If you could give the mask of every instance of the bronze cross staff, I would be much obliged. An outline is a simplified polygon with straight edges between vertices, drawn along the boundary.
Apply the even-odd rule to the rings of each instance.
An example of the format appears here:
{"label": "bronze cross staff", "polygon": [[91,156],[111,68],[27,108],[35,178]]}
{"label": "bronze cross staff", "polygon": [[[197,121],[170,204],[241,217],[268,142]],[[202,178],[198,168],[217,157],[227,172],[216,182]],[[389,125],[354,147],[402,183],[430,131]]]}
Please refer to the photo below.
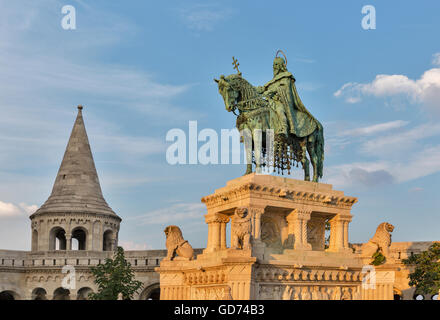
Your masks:
{"label": "bronze cross staff", "polygon": [[238,74],[242,74],[241,73],[238,68],[239,64],[237,58],[236,60],[234,56],[232,57],[233,59],[233,63],[231,63],[235,66],[232,68],[236,69]]}

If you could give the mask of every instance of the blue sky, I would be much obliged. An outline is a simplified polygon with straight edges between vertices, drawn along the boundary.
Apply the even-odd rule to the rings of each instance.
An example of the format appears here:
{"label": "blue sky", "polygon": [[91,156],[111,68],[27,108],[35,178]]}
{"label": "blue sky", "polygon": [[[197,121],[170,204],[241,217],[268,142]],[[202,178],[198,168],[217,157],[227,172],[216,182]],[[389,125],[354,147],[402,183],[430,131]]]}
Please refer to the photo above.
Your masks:
{"label": "blue sky", "polygon": [[[184,236],[196,247],[206,246],[207,229],[203,217],[205,211],[200,199],[244,172],[244,165],[168,165],[165,159],[166,133],[173,128],[188,129],[188,121],[197,120],[199,128],[230,129],[235,125],[235,117],[226,111],[213,79],[221,74],[232,74],[232,56],[238,58],[243,76],[254,85],[262,85],[272,78],[272,60],[276,51],[281,48],[288,57],[288,69],[296,76],[298,91],[305,105],[324,125],[326,142],[324,181],[360,200],[352,209],[354,217],[350,229],[350,242],[368,241],[379,222],[388,221],[395,225],[393,241],[439,240],[440,219],[438,201],[440,170],[440,44],[436,39],[440,28],[439,1],[277,1],[165,1],[10,1],[0,0],[0,194],[0,248],[30,249],[30,226],[28,215],[45,201],[49,195],[76,115],[76,105],[83,104],[85,121],[103,191],[108,203],[123,219],[119,239],[127,249],[164,248],[163,228],[170,223],[182,226]],[[76,8],[77,30],[63,30],[61,8],[68,3]],[[362,7],[368,3],[376,7],[376,30],[361,29]]]}

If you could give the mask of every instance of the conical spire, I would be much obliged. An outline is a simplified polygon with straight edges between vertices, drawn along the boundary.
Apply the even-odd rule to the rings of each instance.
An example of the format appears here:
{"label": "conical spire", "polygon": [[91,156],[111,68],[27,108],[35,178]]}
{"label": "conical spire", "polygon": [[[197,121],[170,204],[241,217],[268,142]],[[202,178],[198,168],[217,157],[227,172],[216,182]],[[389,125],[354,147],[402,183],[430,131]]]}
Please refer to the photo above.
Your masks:
{"label": "conical spire", "polygon": [[78,212],[116,215],[108,205],[103,197],[92,154],[87,135],[82,115],[82,108],[81,104],[78,108],[78,114],[72,130],[68,144],[60,167],[50,196],[46,202],[34,213],[37,214],[53,212],[59,213]]}

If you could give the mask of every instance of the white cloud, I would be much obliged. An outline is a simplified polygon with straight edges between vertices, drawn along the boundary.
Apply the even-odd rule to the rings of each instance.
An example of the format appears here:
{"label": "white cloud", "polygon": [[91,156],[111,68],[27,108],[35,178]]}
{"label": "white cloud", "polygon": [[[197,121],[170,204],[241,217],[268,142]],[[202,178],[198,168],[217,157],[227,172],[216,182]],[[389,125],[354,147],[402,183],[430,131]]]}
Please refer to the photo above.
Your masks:
{"label": "white cloud", "polygon": [[28,205],[25,203],[19,203],[19,206],[23,211],[29,215],[33,214],[38,208],[38,206],[36,205]]}
{"label": "white cloud", "polygon": [[396,120],[394,121],[386,122],[358,128],[354,129],[346,130],[337,135],[344,136],[362,136],[373,135],[379,133],[380,133],[405,126],[410,122],[406,121],[400,120]]}
{"label": "white cloud", "polygon": [[435,53],[433,56],[432,63],[433,65],[440,66],[440,51],[439,53]]}
{"label": "white cloud", "polygon": [[326,137],[325,152],[333,154],[339,150],[343,150],[347,147],[355,143],[362,146],[366,143],[365,140],[378,135],[381,134],[381,138],[386,133],[407,126],[410,122],[401,120],[392,121],[374,124],[366,126],[358,126],[354,128],[355,124],[350,123],[349,125],[350,129],[347,129],[347,124],[343,122],[333,122],[325,123],[324,127],[326,127]]}
{"label": "white cloud", "polygon": [[397,161],[385,160],[381,160],[370,162],[358,162],[335,166],[331,166],[325,169],[326,182],[333,184],[339,187],[344,187],[352,185],[364,185],[370,187],[376,185],[390,183],[401,183],[417,179],[440,171],[440,145],[432,147],[427,147],[416,153],[413,153]]}
{"label": "white cloud", "polygon": [[10,203],[0,201],[0,218],[4,218],[19,217],[26,215],[29,215],[33,213],[38,209],[38,205],[28,205],[25,203],[21,203],[17,205]]}
{"label": "white cloud", "polygon": [[369,83],[362,83],[350,82],[345,84],[338,90],[334,94],[335,97],[344,98],[347,103],[357,103],[361,101],[364,96],[372,96],[380,98],[402,97],[409,100],[410,103],[415,103],[422,104],[432,109],[440,109],[440,68],[433,68],[424,72],[420,78],[415,80],[411,79],[404,75],[389,75],[383,74],[377,75],[373,81]]}
{"label": "white cloud", "polygon": [[425,123],[409,130],[385,136],[381,136],[367,141],[361,145],[361,151],[367,154],[388,154],[411,149],[415,150],[414,146],[416,142],[434,136],[440,135],[440,123]]}
{"label": "white cloud", "polygon": [[193,219],[203,219],[203,215],[206,214],[206,208],[204,204],[200,203],[178,203],[166,208],[162,208],[157,210],[154,210],[145,214],[131,218],[125,220],[139,220],[141,224],[145,225],[152,224],[163,224],[174,223],[178,221]]}
{"label": "white cloud", "polygon": [[21,210],[15,205],[11,203],[8,203],[0,201],[0,217],[11,217],[18,216],[22,214]]}

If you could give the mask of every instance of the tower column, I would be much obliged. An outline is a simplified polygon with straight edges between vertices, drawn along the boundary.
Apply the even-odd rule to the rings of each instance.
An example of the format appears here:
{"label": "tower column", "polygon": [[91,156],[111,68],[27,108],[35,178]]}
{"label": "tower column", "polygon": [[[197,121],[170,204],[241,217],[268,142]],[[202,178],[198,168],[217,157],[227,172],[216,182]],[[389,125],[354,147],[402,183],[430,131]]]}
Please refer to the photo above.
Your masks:
{"label": "tower column", "polygon": [[[69,233],[68,235],[67,232],[65,236],[66,240],[66,246],[65,250],[69,250],[68,251],[72,250],[72,235]],[[60,242],[60,246],[61,248],[61,244]]]}

